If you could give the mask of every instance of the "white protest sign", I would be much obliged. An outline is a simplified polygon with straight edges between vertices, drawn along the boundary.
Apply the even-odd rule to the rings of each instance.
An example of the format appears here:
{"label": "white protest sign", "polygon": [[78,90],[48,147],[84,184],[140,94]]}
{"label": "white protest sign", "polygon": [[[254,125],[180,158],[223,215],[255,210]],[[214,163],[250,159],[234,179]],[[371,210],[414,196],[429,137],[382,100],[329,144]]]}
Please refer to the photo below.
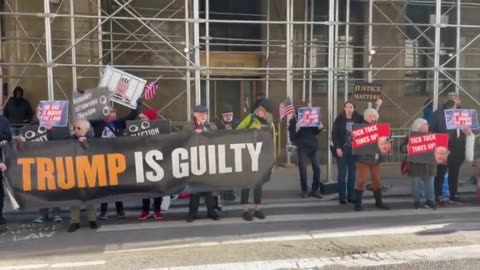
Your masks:
{"label": "white protest sign", "polygon": [[137,101],[143,93],[147,81],[138,77],[110,66],[107,66],[103,73],[98,86],[100,88],[106,88],[110,91],[111,97],[111,101],[133,109],[137,109]]}

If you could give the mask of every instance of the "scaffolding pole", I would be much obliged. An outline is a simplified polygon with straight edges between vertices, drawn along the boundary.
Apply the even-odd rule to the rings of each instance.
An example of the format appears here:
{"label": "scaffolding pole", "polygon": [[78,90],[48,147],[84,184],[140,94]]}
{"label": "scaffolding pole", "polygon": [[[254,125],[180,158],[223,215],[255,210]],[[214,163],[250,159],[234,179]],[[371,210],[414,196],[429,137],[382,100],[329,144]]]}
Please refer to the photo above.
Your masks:
{"label": "scaffolding pole", "polygon": [[205,27],[205,33],[206,47],[205,51],[206,51],[205,55],[206,75],[205,89],[206,95],[206,104],[209,111],[209,112],[208,116],[210,121],[211,114],[210,101],[210,91],[211,93],[210,86],[210,25],[209,21],[210,17],[210,0],[205,0],[205,16],[206,20]]}
{"label": "scaffolding pole", "polygon": [[193,0],[193,4],[194,20],[195,20],[194,25],[194,54],[195,68],[194,72],[195,76],[195,104],[198,105],[202,103],[201,97],[201,93],[200,62],[200,46],[199,42],[200,38],[199,37],[200,33],[199,26],[199,0]]}
{"label": "scaffolding pole", "polygon": [[434,59],[434,73],[433,87],[434,93],[433,108],[435,111],[438,107],[439,89],[440,58],[441,26],[441,0],[436,0],[435,24],[435,28]]}
{"label": "scaffolding pole", "polygon": [[[373,0],[369,0],[368,5],[369,3],[368,10],[368,21],[369,19],[368,26],[368,67],[371,68],[373,65],[373,13]],[[372,83],[373,79],[373,74],[371,69],[370,69],[369,69],[367,74],[368,78],[368,83]],[[368,108],[372,108],[372,102],[368,102]]]}
{"label": "scaffolding pole", "polygon": [[[77,47],[73,46],[71,52],[72,72],[72,91],[74,91],[78,89],[77,84],[77,71],[76,62],[77,64],[76,57],[76,48]],[[70,0],[70,13],[72,16],[70,19],[70,24],[71,44],[75,44],[75,20],[73,16],[74,14],[74,8],[75,8],[74,4],[74,0]],[[99,35],[101,35],[101,31],[99,31]],[[102,42],[99,42],[99,47],[101,43]]]}
{"label": "scaffolding pole", "polygon": [[[292,69],[293,61],[292,52],[292,42],[293,28],[293,24],[289,23],[286,26],[286,58],[287,67],[286,70],[286,92],[287,96],[293,103],[293,90]],[[286,138],[287,136],[286,149],[286,158],[287,156],[286,167],[291,166],[291,153],[289,150],[290,142],[290,138],[288,130],[289,121],[291,116],[287,116],[286,121],[287,121]],[[294,20],[293,15],[293,10],[294,6],[293,4],[293,0],[286,0],[287,10],[287,22],[291,22]]]}
{"label": "scaffolding pole", "polygon": [[[303,27],[304,32],[303,33],[303,41],[304,39],[303,46],[303,65],[304,69],[306,69],[307,66],[307,36],[308,26],[306,23]],[[306,70],[305,70],[302,73],[303,78],[302,85],[302,102],[306,102]],[[305,0],[304,3],[304,20],[307,21],[308,19],[308,1],[310,0]]]}
{"label": "scaffolding pole", "polygon": [[53,71],[52,45],[51,31],[51,27],[50,14],[51,16],[50,7],[50,0],[44,0],[44,13],[46,14],[44,19],[45,27],[45,41],[46,55],[47,77],[48,100],[54,100],[55,98],[54,92]]}
{"label": "scaffolding pole", "polygon": [[[334,70],[333,93],[333,107],[330,108],[333,109],[333,115],[335,116],[337,115],[338,93],[338,76],[339,50],[338,46],[339,42],[339,25],[335,23],[334,38],[334,66],[335,72]],[[339,1],[335,1],[335,22],[339,22]]]}
{"label": "scaffolding pole", "polygon": [[346,12],[345,23],[346,21],[345,30],[345,54],[344,52],[345,58],[344,65],[345,69],[344,76],[344,102],[348,102],[349,87],[348,79],[349,81],[348,59],[349,57],[350,35],[350,14],[351,0],[346,0]]}
{"label": "scaffolding pole", "polygon": [[[265,97],[269,99],[270,81],[270,55],[270,26],[268,23],[266,26],[266,39],[267,44],[266,51],[266,66],[267,70],[266,74],[265,91]],[[267,20],[270,20],[270,1],[272,0],[267,0]]]}
{"label": "scaffolding pole", "polygon": [[190,41],[189,20],[189,0],[185,0],[185,50],[186,66],[187,70],[186,71],[186,97],[187,121],[190,121],[192,116],[191,109],[191,86],[190,61]]}
{"label": "scaffolding pole", "polygon": [[[314,25],[310,23],[310,36],[309,57],[309,67],[310,65],[309,72],[309,97],[308,102],[309,106],[312,106],[312,101],[313,81],[313,72],[312,68],[316,66],[316,63],[313,63],[313,53],[314,33]],[[311,0],[311,6],[310,21],[313,22],[314,20],[314,6],[315,0]]]}
{"label": "scaffolding pole", "polygon": [[[333,83],[334,77],[334,37],[335,31],[334,27],[335,11],[333,7],[335,6],[335,0],[329,0],[329,13],[328,18],[329,22],[328,31],[328,108],[332,108],[334,106],[333,101],[333,95],[334,87]],[[331,153],[327,150],[328,155],[327,172],[327,178],[328,182],[333,181],[333,173],[332,169],[333,158]],[[332,141],[332,137],[331,132],[333,124],[333,116],[332,110],[328,109],[328,131],[329,145]]]}
{"label": "scaffolding pole", "polygon": [[[461,22],[461,0],[457,0],[456,4],[457,10],[457,25],[458,25],[456,29],[456,58],[455,65],[456,69],[455,74],[455,79],[458,84],[461,85],[460,70],[459,70],[461,63],[461,57],[460,53],[461,45],[461,26],[460,28]],[[460,89],[456,84],[455,86],[455,90],[458,95],[460,91]]]}

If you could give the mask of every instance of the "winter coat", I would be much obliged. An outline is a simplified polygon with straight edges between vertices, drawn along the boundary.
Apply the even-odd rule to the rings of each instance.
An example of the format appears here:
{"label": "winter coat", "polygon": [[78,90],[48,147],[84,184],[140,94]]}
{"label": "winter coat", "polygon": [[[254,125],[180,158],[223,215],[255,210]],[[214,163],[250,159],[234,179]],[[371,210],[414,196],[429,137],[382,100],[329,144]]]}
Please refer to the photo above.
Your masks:
{"label": "winter coat", "polygon": [[[332,131],[332,137],[333,145],[335,149],[343,149],[343,148],[347,142],[346,141],[347,135],[347,131],[346,124],[348,120],[343,112],[336,117],[336,118],[333,124]],[[353,119],[354,124],[359,124],[363,123],[364,120],[363,115],[358,113],[359,112],[354,112],[352,116],[352,121]]]}
{"label": "winter coat", "polygon": [[289,126],[289,133],[290,139],[297,147],[298,151],[307,151],[305,152],[317,151],[318,147],[318,143],[317,136],[322,130],[317,127],[302,127],[297,132],[296,128],[297,120],[294,116],[294,118],[290,119]]}
{"label": "winter coat", "polygon": [[3,115],[5,117],[8,119],[11,125],[22,125],[30,123],[32,121],[34,114],[32,107],[29,101],[23,98],[23,91],[21,88],[17,88],[14,93],[19,91],[21,96],[19,98],[11,97],[8,101],[4,108]]}
{"label": "winter coat", "polygon": [[[411,177],[428,176],[436,176],[436,165],[434,164],[421,163],[409,162],[409,169],[407,175]],[[408,146],[409,136],[407,136],[403,142],[401,146],[401,152],[407,155],[408,151]]]}

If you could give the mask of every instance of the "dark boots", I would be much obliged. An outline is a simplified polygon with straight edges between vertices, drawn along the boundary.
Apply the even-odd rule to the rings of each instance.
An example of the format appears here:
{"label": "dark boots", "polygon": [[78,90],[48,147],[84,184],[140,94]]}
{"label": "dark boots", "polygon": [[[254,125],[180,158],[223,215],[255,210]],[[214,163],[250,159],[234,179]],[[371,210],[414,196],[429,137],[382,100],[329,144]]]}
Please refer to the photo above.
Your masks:
{"label": "dark boots", "polygon": [[376,190],[378,191],[374,191],[375,202],[375,206],[380,209],[386,210],[390,210],[390,207],[387,205],[383,203],[382,198],[382,191],[380,190]]}
{"label": "dark boots", "polygon": [[355,190],[355,208],[354,206],[355,211],[362,211],[363,209],[362,205],[362,201],[363,191],[361,191]]}

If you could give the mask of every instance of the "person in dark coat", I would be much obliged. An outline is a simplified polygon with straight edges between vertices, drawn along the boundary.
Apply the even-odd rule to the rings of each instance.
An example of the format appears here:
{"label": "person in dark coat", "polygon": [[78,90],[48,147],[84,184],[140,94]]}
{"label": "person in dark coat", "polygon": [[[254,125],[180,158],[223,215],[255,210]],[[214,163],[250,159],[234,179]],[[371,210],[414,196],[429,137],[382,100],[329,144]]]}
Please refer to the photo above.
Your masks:
{"label": "person in dark coat", "polygon": [[450,109],[459,109],[461,106],[461,102],[458,96],[455,92],[448,93],[448,99],[444,105],[433,113],[432,118],[432,122],[429,130],[434,133],[449,134],[449,149],[450,153],[447,161],[447,165],[442,164],[437,166],[437,173],[435,179],[435,194],[437,203],[445,203],[442,196],[443,190],[443,184],[445,176],[448,170],[448,179],[450,195],[449,201],[458,204],[464,204],[463,200],[459,198],[457,193],[458,185],[458,179],[461,167],[465,160],[466,140],[466,136],[472,133],[471,129],[457,130],[447,130],[445,115],[445,110]]}
{"label": "person in dark coat", "polygon": [[13,96],[9,99],[4,108],[3,112],[3,116],[8,119],[14,133],[13,135],[16,136],[20,135],[20,130],[24,125],[29,124],[32,120],[34,116],[34,112],[32,108],[31,104],[28,100],[24,98],[24,91],[22,87],[18,86],[13,90]]}
{"label": "person in dark coat", "polygon": [[[320,191],[322,183],[320,181],[320,163],[318,155],[318,143],[317,136],[323,129],[323,125],[321,122],[318,127],[303,127],[298,121],[296,115],[289,120],[289,136],[291,141],[297,147],[298,161],[298,167],[299,171],[302,195],[303,199],[309,197],[310,195],[317,198],[322,198]],[[312,187],[310,193],[308,192],[307,179],[307,158],[311,163],[313,172]],[[297,114],[298,116],[298,109]]]}
{"label": "person in dark coat", "polygon": [[[12,140],[12,136],[8,119],[2,116],[0,116],[0,143],[2,144],[6,142],[10,142]],[[0,173],[0,225],[2,225],[6,223],[6,221],[3,216],[4,199],[5,191],[4,193],[3,180],[3,175],[4,174]],[[6,165],[5,168],[3,162],[0,163],[0,170],[2,171],[6,170]],[[1,161],[2,155],[0,155],[0,161]]]}
{"label": "person in dark coat", "polygon": [[[138,116],[138,110],[141,105],[141,100],[138,100],[137,109],[132,109],[129,114],[125,117],[118,117],[117,111],[113,107],[110,113],[105,119],[93,120],[90,121],[91,125],[93,129],[95,138],[112,138],[122,136],[123,132],[126,128],[126,121],[131,120],[135,120]],[[120,201],[115,202],[117,214],[118,217],[122,219],[125,218],[125,214],[123,205],[124,204]],[[108,203],[102,203],[100,209],[100,214],[99,218],[106,221],[107,217]]]}
{"label": "person in dark coat", "polygon": [[[190,197],[189,208],[189,213],[187,218],[187,222],[192,222],[197,218],[198,210],[200,203],[200,199],[203,195],[205,198],[205,202],[207,209],[207,216],[211,219],[216,220],[220,219],[220,217],[216,210],[216,194],[209,192],[192,193]],[[193,120],[184,127],[183,131],[197,134],[205,132],[214,132],[217,128],[214,123],[208,123],[208,107],[201,105],[196,105],[193,110]]]}
{"label": "person in dark coat", "polygon": [[[338,176],[337,180],[339,197],[339,203],[344,205],[348,202],[353,204],[355,201],[355,183],[357,166],[356,165],[356,158],[353,154],[351,140],[352,138],[351,133],[353,124],[359,124],[363,123],[364,119],[363,115],[356,111],[355,104],[351,101],[344,102],[343,111],[335,118],[332,129],[332,151],[337,160]],[[376,111],[379,111],[383,101],[380,99],[376,101]]]}

